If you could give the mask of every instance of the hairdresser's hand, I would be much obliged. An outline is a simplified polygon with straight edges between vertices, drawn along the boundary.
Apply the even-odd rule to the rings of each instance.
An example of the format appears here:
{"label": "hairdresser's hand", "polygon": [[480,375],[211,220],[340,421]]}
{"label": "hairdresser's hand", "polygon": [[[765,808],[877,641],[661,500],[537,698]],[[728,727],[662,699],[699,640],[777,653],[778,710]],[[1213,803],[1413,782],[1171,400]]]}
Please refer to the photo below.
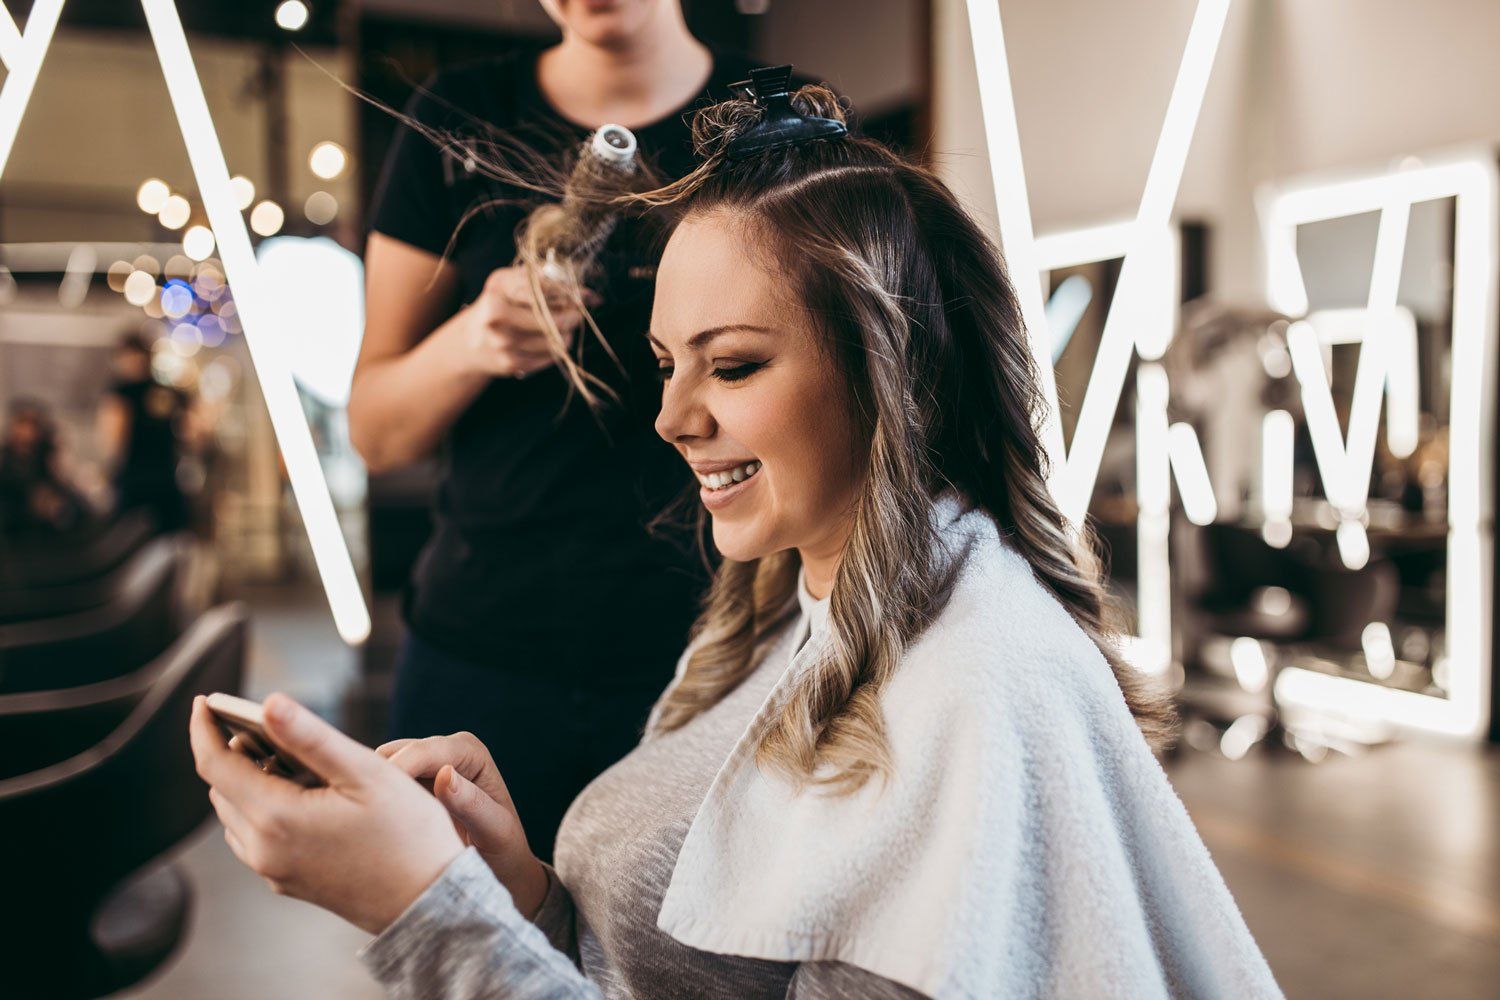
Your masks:
{"label": "hairdresser's hand", "polygon": [[540,862],[531,852],[511,797],[488,750],[477,737],[465,732],[447,736],[399,740],[380,746],[375,750],[413,778],[432,782],[436,798],[448,809],[465,842],[474,846],[512,896],[518,911],[530,917],[541,905],[547,891],[547,876]]}
{"label": "hairdresser's hand", "polygon": [[[457,341],[453,346],[462,365],[498,377],[522,377],[555,364],[555,357],[549,349],[544,326],[533,306],[532,293],[526,269],[518,265],[492,271],[479,297],[462,312],[459,322],[452,325]],[[564,341],[564,347],[570,346],[583,314],[576,304],[554,295],[548,298],[548,308]]]}
{"label": "hairdresser's hand", "polygon": [[229,748],[201,697],[195,699],[189,732],[199,775],[210,784],[210,800],[225,828],[225,838],[235,855],[277,891],[328,909],[370,933],[379,934],[417,898],[465,848],[443,808],[418,783],[370,749],[350,739],[284,695],[275,694],[263,703],[269,736],[329,783],[313,790],[263,772],[248,756]]}

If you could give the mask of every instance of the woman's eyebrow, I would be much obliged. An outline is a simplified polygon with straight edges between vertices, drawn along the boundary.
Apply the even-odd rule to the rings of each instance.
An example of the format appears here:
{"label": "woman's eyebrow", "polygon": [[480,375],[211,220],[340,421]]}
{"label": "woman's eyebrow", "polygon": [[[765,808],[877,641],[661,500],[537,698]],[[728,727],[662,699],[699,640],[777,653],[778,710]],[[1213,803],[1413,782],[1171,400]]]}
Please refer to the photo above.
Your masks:
{"label": "woman's eyebrow", "polygon": [[[771,328],[750,324],[725,324],[701,330],[689,337],[686,343],[686,347],[691,350],[699,349],[720,335],[735,332],[751,332],[769,334],[774,332]],[[665,352],[667,348],[660,342],[654,334],[648,331],[647,336],[652,345]]]}

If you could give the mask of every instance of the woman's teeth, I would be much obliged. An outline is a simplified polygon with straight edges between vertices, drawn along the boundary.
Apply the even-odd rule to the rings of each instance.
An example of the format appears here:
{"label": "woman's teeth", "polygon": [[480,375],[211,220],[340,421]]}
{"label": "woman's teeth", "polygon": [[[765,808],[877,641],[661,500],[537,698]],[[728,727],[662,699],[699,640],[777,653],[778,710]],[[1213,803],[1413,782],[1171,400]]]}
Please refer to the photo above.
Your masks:
{"label": "woman's teeth", "polygon": [[752,461],[733,469],[705,474],[697,474],[697,478],[704,487],[711,491],[716,491],[745,480],[755,475],[761,469],[761,463],[757,461]]}

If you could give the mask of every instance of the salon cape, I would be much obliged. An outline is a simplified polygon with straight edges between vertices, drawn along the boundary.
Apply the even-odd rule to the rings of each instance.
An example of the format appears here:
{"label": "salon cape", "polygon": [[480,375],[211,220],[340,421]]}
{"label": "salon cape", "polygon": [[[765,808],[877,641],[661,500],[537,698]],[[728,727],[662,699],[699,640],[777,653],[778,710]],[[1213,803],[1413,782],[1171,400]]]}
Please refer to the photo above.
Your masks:
{"label": "salon cape", "polygon": [[962,568],[947,606],[908,651],[881,698],[894,773],[849,797],[793,788],[754,764],[757,741],[784,702],[794,678],[815,660],[828,633],[815,614],[810,635],[718,773],[687,834],[658,917],[658,928],[685,945],[717,953],[793,962],[840,960],[935,997],[1276,998],[1282,994],[1188,815],[1142,736],[1101,653],[984,516],[945,496],[936,512],[945,542],[963,551]]}

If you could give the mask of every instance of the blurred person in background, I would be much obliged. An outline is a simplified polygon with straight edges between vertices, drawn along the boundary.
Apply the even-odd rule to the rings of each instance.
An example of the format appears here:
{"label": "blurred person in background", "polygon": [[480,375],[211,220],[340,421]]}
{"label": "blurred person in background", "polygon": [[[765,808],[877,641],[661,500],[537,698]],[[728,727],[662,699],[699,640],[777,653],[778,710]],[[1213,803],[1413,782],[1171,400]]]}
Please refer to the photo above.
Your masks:
{"label": "blurred person in background", "polygon": [[667,178],[686,173],[693,157],[685,112],[748,75],[748,61],[712,51],[689,33],[678,0],[559,0],[543,3],[564,34],[561,42],[545,49],[529,47],[436,74],[409,105],[374,201],[367,255],[367,325],[348,410],[352,440],[373,473],[395,469],[436,453],[440,461],[434,534],[419,559],[402,604],[407,631],[397,662],[390,731],[394,738],[469,730],[479,736],[500,762],[538,853],[547,857],[566,806],[586,783],[632,747],[685,639],[707,579],[707,567],[687,536],[648,531],[646,524],[693,484],[687,471],[651,429],[660,396],[654,361],[644,339],[660,241],[642,219],[623,219],[602,251],[593,314],[607,348],[581,327],[578,310],[556,306],[552,315],[564,337],[583,336],[579,364],[618,398],[590,407],[553,361],[518,257],[515,232],[535,197],[477,169],[465,146],[515,153],[522,172],[539,161],[562,165],[594,129],[609,122],[634,130],[643,158]]}
{"label": "blurred person in background", "polygon": [[0,448],[0,531],[8,541],[57,538],[81,527],[91,518],[91,510],[65,469],[56,427],[45,405],[38,400],[20,399],[12,404]]}
{"label": "blurred person in background", "polygon": [[159,532],[183,530],[189,522],[188,503],[178,479],[178,467],[185,445],[189,406],[187,396],[178,389],[159,383],[153,376],[150,343],[140,333],[129,333],[119,341],[113,361],[115,379],[99,408],[97,423],[101,452],[112,472],[117,514],[141,508],[150,513]]}

